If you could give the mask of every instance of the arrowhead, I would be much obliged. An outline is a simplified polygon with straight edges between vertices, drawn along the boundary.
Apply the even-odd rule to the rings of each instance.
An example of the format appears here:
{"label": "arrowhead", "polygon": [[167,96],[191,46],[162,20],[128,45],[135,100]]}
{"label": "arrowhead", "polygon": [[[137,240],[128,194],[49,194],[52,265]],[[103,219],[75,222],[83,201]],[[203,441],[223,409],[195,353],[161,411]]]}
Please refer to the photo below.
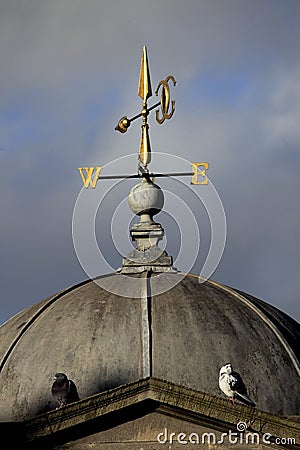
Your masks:
{"label": "arrowhead", "polygon": [[138,91],[138,95],[142,98],[145,103],[147,101],[146,100],[152,96],[152,92],[150,76],[148,61],[147,55],[147,51],[146,46],[144,46],[142,55],[140,71],[140,75]]}

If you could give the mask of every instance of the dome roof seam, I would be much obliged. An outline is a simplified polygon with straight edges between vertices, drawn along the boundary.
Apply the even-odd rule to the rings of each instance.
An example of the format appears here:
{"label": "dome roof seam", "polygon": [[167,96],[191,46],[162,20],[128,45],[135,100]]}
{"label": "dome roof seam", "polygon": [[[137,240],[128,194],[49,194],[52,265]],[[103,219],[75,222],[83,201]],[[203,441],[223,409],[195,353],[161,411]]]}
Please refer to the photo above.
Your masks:
{"label": "dome roof seam", "polygon": [[77,288],[86,284],[92,280],[86,280],[76,285],[66,289],[50,298],[50,300],[39,309],[26,323],[19,333],[13,340],[2,358],[0,362],[0,374],[2,370],[3,370],[4,366],[8,359],[10,355],[21,338],[41,314],[50,306],[61,298],[66,294],[73,291]]}
{"label": "dome roof seam", "polygon": [[284,337],[280,332],[272,321],[256,306],[249,300],[239,293],[233,289],[229,287],[212,280],[203,278],[199,275],[188,273],[184,275],[194,278],[201,279],[206,282],[232,295],[241,301],[249,308],[256,313],[261,320],[268,326],[275,335],[287,353],[299,377],[300,377],[300,364],[297,357]]}
{"label": "dome roof seam", "polygon": [[222,361],[231,361],[244,377],[250,393],[261,409],[279,414],[297,414],[299,410],[299,398],[294,394],[299,388],[300,378],[291,357],[293,351],[299,361],[297,353],[300,330],[297,323],[287,321],[286,328],[272,329],[282,323],[280,311],[264,302],[259,303],[248,294],[212,281],[201,284],[204,279],[192,274],[176,273],[158,274],[149,270],[138,274],[112,274],[88,280],[49,297],[27,309],[4,326],[0,333],[3,338],[0,360],[4,356],[2,363],[0,396],[1,400],[0,417],[2,421],[15,420],[31,417],[55,407],[46,385],[55,371],[62,371],[72,378],[76,384],[81,398],[148,376],[162,377],[169,381],[216,395],[218,391],[217,376]]}
{"label": "dome roof seam", "polygon": [[141,309],[142,321],[141,319],[142,327],[142,366],[143,378],[152,376],[152,323],[151,300],[152,300],[150,283],[151,271],[146,271],[141,279],[143,281],[141,289]]}
{"label": "dome roof seam", "polygon": [[279,331],[274,324],[258,307],[251,303],[251,301],[246,298],[232,289],[228,287],[211,280],[206,280],[211,284],[229,293],[241,301],[245,304],[261,318],[265,324],[267,324],[272,331],[275,335],[286,351],[292,362],[299,377],[300,375],[300,365],[298,360],[294,352],[290,347],[288,343],[284,337]]}

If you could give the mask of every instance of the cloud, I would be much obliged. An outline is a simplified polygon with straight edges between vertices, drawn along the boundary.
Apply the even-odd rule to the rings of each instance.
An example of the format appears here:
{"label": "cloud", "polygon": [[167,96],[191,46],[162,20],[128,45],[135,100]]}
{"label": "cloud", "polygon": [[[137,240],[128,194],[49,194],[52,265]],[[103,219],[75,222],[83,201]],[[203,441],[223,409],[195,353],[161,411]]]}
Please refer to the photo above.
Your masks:
{"label": "cloud", "polygon": [[[297,298],[299,216],[295,201],[299,193],[299,126],[300,106],[298,48],[300,30],[298,24],[300,3],[294,0],[210,1],[152,1],[150,7],[147,1],[109,2],[68,0],[47,2],[32,0],[23,3],[5,0],[0,5],[0,147],[6,149],[0,156],[2,170],[0,186],[2,256],[4,261],[2,320],[26,306],[86,277],[76,258],[71,239],[71,213],[82,182],[76,169],[83,164],[102,164],[138,150],[141,124],[135,122],[124,136],[112,130],[122,115],[134,115],[142,108],[137,93],[140,55],[143,45],[147,43],[153,90],[159,80],[172,73],[178,82],[171,95],[177,100],[174,118],[160,127],[150,118],[152,150],[210,163],[209,174],[224,204],[228,222],[228,240],[223,258],[214,278],[265,299],[298,318],[300,313]],[[120,173],[129,169],[119,164]],[[194,270],[201,270],[199,260]],[[155,170],[155,158],[150,166]],[[113,253],[116,265],[118,255]]]}

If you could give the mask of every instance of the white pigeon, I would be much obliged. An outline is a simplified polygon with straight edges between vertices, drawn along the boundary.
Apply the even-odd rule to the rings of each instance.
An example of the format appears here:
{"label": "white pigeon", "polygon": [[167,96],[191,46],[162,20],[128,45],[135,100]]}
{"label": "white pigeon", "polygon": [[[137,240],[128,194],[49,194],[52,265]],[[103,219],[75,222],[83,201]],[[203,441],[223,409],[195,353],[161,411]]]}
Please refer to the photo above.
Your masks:
{"label": "white pigeon", "polygon": [[228,363],[221,368],[219,374],[219,386],[223,393],[228,397],[229,401],[233,403],[235,398],[247,404],[253,406],[257,406],[250,398],[247,393],[246,387],[239,373],[233,371],[232,364]]}

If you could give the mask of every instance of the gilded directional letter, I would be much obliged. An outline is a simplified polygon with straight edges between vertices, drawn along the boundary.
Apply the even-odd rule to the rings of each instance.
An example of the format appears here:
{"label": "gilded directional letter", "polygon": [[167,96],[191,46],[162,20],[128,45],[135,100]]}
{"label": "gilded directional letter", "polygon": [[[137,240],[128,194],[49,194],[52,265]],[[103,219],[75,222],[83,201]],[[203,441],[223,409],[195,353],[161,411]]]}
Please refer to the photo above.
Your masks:
{"label": "gilded directional letter", "polygon": [[[208,178],[206,175],[206,170],[208,170],[209,164],[206,162],[202,162],[204,163],[191,163],[193,172],[193,176],[192,179],[191,184],[201,184],[205,185],[208,184]],[[198,176],[201,175],[204,179],[204,180],[199,182],[198,180]],[[199,167],[203,167],[205,169],[200,170],[199,171]]]}
{"label": "gilded directional letter", "polygon": [[[97,166],[95,172],[94,178],[92,179],[94,171],[94,167],[90,167],[78,168],[79,171],[81,175],[85,188],[88,188],[90,184],[90,187],[91,185],[92,189],[95,189],[99,175],[102,169],[102,166]],[[83,173],[83,170],[85,170],[86,174]]]}

